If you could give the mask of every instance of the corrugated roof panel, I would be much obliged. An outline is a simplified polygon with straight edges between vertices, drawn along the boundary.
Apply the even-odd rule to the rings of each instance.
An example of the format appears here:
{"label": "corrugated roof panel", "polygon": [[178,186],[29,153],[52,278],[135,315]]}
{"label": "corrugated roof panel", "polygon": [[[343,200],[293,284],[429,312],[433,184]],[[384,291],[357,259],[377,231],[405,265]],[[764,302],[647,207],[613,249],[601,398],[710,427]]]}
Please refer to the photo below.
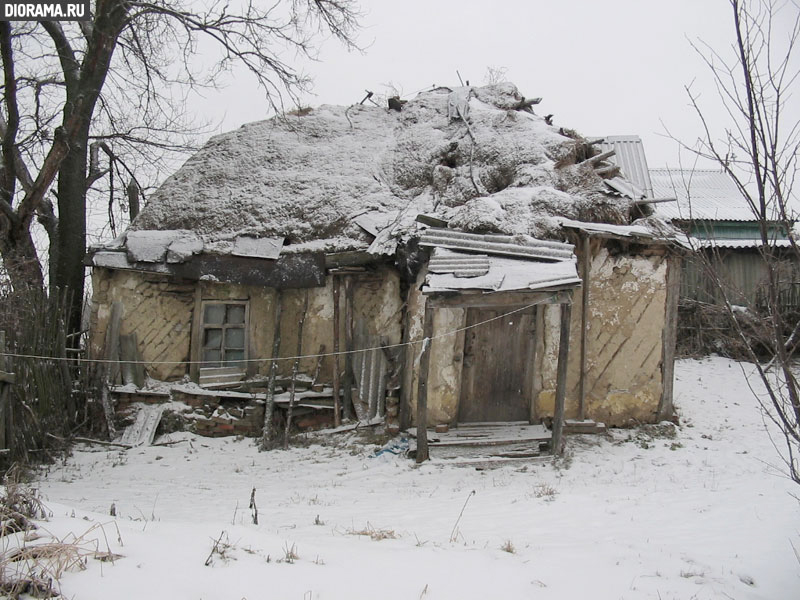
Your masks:
{"label": "corrugated roof panel", "polygon": [[490,266],[489,257],[486,255],[467,254],[448,250],[441,248],[434,248],[434,252],[429,261],[428,266],[428,271],[432,273],[451,273],[458,277],[475,277],[484,275],[488,273]]}
{"label": "corrugated roof panel", "polygon": [[430,228],[420,237],[420,246],[436,247],[495,255],[515,256],[519,257],[557,261],[573,260],[573,254],[574,246],[566,243],[541,240],[535,239],[529,236],[486,235],[465,233],[452,230]]}
{"label": "corrugated roof panel", "polygon": [[[691,238],[691,245],[694,247],[706,248],[739,249],[758,248],[763,246],[762,241],[758,239],[707,239]],[[787,248],[791,247],[791,241],[787,239],[770,240],[769,246],[780,248]]]}
{"label": "corrugated roof panel", "polygon": [[644,147],[640,137],[633,135],[625,136],[605,136],[604,141],[599,145],[603,152],[614,149],[616,154],[607,160],[619,166],[624,177],[629,180],[645,193],[645,197],[650,198],[656,197],[651,182]]}
{"label": "corrugated roof panel", "polygon": [[661,203],[654,205],[656,215],[665,219],[690,220],[699,220],[755,221],[757,220],[744,197],[730,177],[722,171],[698,169],[691,170],[673,169],[651,169],[650,175],[656,197],[677,197],[677,203]]}
{"label": "corrugated roof panel", "polygon": [[489,271],[485,275],[469,278],[461,278],[449,273],[443,274],[429,273],[422,291],[426,293],[433,293],[472,289],[493,292],[556,289],[580,284],[581,280],[578,276],[575,261],[545,262],[498,256],[489,256]]}

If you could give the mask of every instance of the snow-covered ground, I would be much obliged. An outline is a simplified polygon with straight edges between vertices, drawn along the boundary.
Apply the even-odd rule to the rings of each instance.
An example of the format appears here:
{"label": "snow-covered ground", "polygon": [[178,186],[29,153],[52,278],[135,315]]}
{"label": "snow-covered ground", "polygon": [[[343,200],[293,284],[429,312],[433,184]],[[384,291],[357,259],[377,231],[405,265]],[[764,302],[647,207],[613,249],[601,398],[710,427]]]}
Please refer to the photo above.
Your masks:
{"label": "snow-covered ground", "polygon": [[[86,570],[66,573],[60,585],[65,597],[80,599],[367,599],[505,598],[578,599],[800,599],[800,507],[797,487],[770,466],[780,464],[739,364],[725,359],[681,360],[676,367],[675,397],[682,423],[671,439],[668,428],[616,430],[607,437],[570,438],[566,460],[480,470],[431,462],[421,466],[387,453],[374,458],[375,445],[319,446],[260,453],[249,440],[199,438],[182,433],[171,438],[187,440],[170,446],[120,451],[107,449],[76,450],[71,458],[42,472],[36,484],[53,516],[41,528],[59,539],[73,535],[99,539],[99,549],[123,555],[113,563],[88,559]],[[254,525],[249,504],[254,487],[259,523]]]}

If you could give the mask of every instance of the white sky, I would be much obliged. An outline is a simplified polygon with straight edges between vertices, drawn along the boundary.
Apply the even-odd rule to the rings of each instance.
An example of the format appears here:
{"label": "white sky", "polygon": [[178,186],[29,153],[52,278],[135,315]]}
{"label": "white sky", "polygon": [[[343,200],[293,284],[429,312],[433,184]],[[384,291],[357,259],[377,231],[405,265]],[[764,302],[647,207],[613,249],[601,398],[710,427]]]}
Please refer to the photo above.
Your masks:
{"label": "white sky", "polygon": [[[644,139],[650,167],[679,166],[677,144],[665,138],[665,126],[689,144],[698,136],[698,123],[690,108],[684,87],[693,81],[710,107],[717,104],[709,72],[688,42],[701,39],[718,49],[727,49],[733,36],[728,0],[519,0],[402,0],[361,0],[364,13],[359,41],[365,53],[347,52],[332,39],[323,43],[318,62],[306,62],[302,69],[315,78],[314,95],[305,97],[304,104],[352,104],[364,98],[366,88],[384,96],[393,84],[406,98],[433,85],[459,85],[456,69],[471,84],[484,84],[488,67],[507,69],[506,78],[515,83],[526,97],[542,96],[543,101],[536,109],[538,114],[555,114],[555,125],[572,128],[587,136],[637,134]],[[238,72],[226,88],[196,103],[198,113],[219,124],[218,132],[269,116],[261,94],[245,74]]]}

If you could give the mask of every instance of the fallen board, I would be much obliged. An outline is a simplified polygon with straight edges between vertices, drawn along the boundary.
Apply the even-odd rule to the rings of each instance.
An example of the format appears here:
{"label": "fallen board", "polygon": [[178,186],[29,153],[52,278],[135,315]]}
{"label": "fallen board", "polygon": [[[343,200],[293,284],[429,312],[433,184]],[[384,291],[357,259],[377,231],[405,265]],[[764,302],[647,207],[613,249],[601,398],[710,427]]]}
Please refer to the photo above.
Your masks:
{"label": "fallen board", "polygon": [[133,447],[144,445],[151,445],[155,436],[155,433],[164,410],[164,405],[150,405],[141,407],[138,412],[134,423],[126,428],[119,443]]}

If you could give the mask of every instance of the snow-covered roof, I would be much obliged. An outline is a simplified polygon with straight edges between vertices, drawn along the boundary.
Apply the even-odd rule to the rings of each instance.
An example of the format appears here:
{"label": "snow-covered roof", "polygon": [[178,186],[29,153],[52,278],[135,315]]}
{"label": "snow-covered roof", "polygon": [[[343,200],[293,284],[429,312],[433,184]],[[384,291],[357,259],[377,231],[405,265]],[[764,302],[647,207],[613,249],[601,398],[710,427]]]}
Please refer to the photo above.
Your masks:
{"label": "snow-covered roof", "polygon": [[743,195],[729,176],[722,171],[702,169],[650,169],[650,176],[656,198],[677,198],[676,202],[659,203],[654,205],[655,214],[663,219],[686,220],[747,221],[757,220]]}
{"label": "snow-covered roof", "polygon": [[[211,139],[152,195],[130,230],[188,230],[201,237],[207,249],[230,253],[236,238],[285,238],[284,252],[368,249],[381,253],[391,250],[389,237],[401,237],[417,227],[414,217],[421,212],[442,219],[458,230],[552,237],[558,229],[554,216],[625,224],[631,198],[607,195],[603,180],[589,164],[575,164],[576,139],[545,123],[544,119],[521,108],[524,98],[511,83],[465,89],[436,88],[408,101],[400,112],[370,105],[322,106],[297,116],[284,116],[250,124]],[[468,122],[447,115],[452,92],[467,97],[469,108]]]}

